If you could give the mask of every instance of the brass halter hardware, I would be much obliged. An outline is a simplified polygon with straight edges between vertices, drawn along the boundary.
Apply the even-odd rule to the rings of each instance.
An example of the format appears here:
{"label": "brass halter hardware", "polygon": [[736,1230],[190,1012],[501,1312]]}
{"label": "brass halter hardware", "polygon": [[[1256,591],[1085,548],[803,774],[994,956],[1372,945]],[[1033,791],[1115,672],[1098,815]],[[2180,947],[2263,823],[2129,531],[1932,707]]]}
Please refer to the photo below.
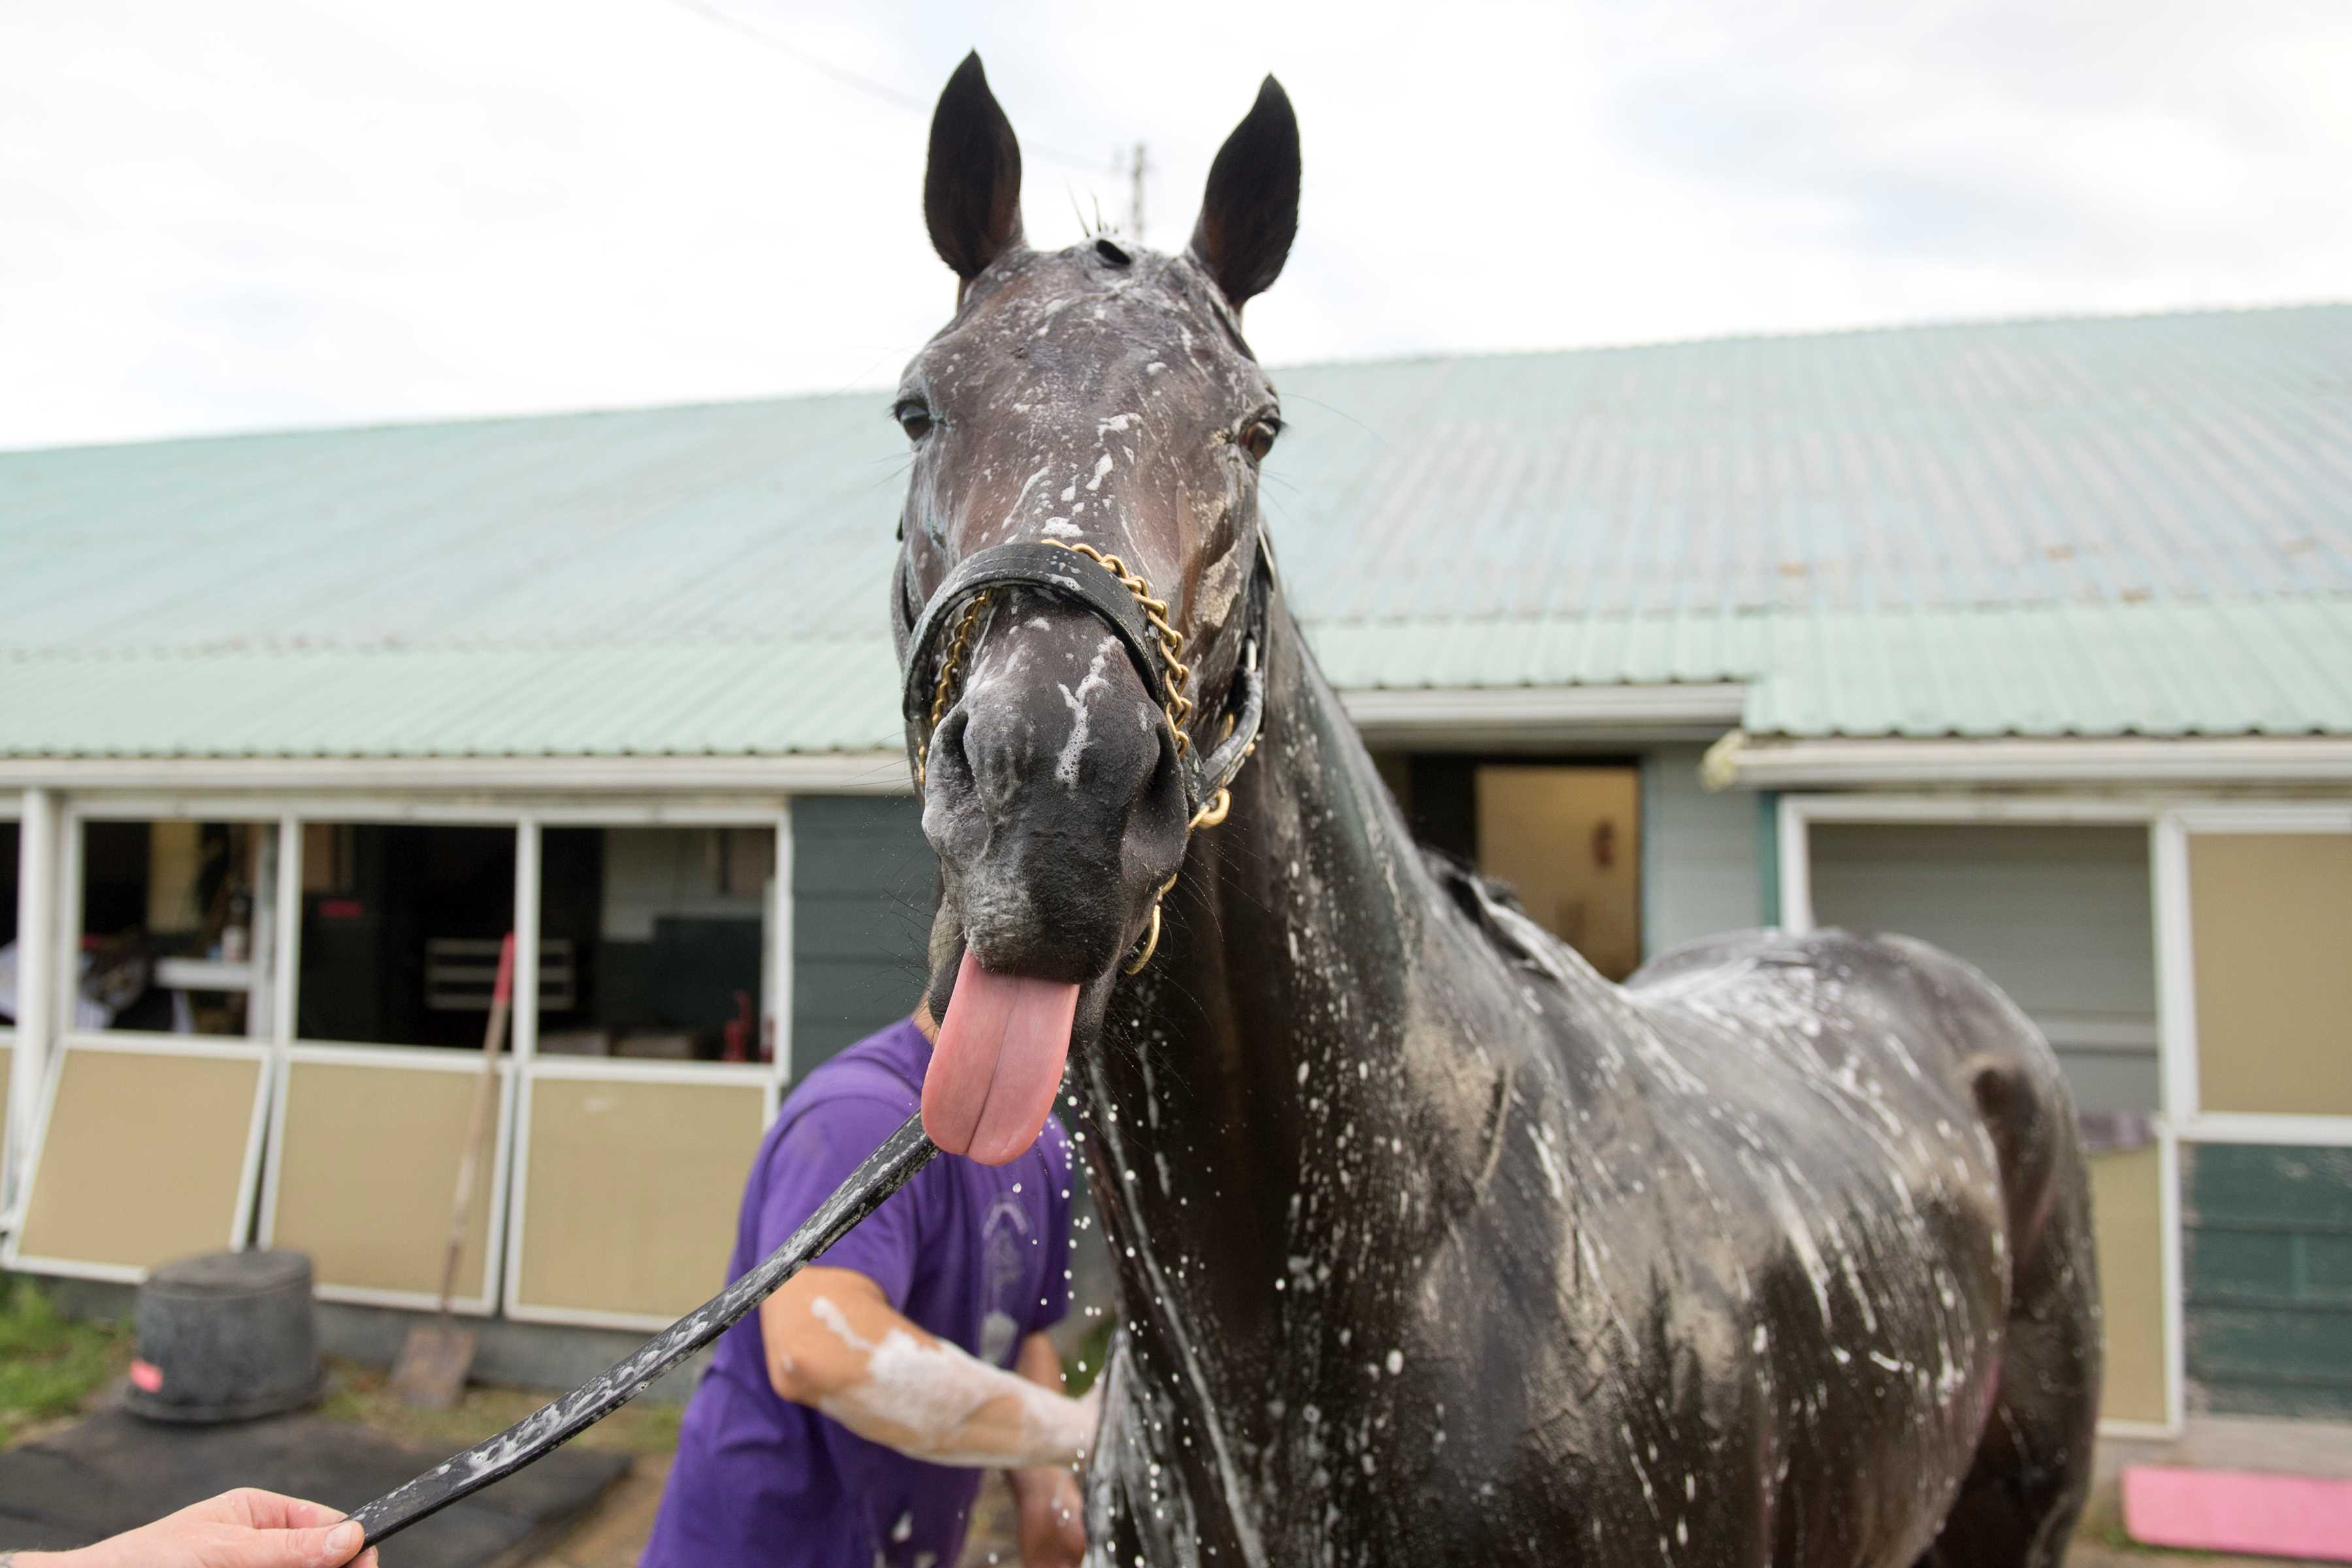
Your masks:
{"label": "brass halter hardware", "polygon": [[[1180,759],[1192,745],[1186,726],[1195,709],[1186,691],[1192,669],[1182,659],[1183,638],[1168,619],[1168,604],[1151,595],[1148,582],[1116,555],[1107,554],[1085,542],[1045,541],[1058,548],[1090,558],[1115,577],[1133,597],[1158,640],[1167,693],[1163,707]],[[942,658],[930,705],[929,730],[917,747],[916,772],[919,790],[926,784],[929,739],[947,712],[980,618],[992,597],[984,591],[974,595],[961,612]],[[1146,931],[1135,956],[1122,967],[1127,975],[1139,973],[1155,952],[1161,929],[1161,903],[1179,879],[1172,875],[1154,897]],[[1222,787],[1189,819],[1186,833],[1223,824],[1231,811],[1231,788]],[[1226,728],[1229,734],[1234,720],[1228,715]],[[1245,759],[1255,749],[1255,742],[1243,754]]]}

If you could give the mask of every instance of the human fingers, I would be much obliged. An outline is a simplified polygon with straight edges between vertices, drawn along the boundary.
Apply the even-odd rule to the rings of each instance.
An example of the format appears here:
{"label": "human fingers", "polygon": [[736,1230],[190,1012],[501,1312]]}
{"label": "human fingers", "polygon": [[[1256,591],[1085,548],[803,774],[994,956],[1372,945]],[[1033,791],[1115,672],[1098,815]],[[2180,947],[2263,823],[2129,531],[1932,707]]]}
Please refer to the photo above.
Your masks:
{"label": "human fingers", "polygon": [[315,1502],[253,1488],[241,1488],[212,1497],[184,1510],[174,1517],[271,1531],[324,1527],[341,1520],[343,1512]]}
{"label": "human fingers", "polygon": [[361,1551],[364,1531],[358,1522],[344,1521],[329,1525],[292,1529],[263,1529],[229,1538],[202,1558],[202,1568],[336,1568],[352,1563]]}

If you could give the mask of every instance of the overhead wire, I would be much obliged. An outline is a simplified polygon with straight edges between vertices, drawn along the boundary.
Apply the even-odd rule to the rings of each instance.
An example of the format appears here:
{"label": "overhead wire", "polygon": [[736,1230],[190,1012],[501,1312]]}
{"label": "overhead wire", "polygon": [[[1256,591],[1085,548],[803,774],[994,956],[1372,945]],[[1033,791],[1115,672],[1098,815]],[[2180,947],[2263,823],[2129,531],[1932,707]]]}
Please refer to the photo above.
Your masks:
{"label": "overhead wire", "polygon": [[[933,106],[929,100],[837,65],[707,0],[669,0],[670,4],[783,55],[819,75],[895,108],[928,117]],[[1115,173],[1116,153],[1107,158],[1086,158],[1052,146],[1024,139],[1021,149],[1024,159],[1034,157],[1097,177]]]}

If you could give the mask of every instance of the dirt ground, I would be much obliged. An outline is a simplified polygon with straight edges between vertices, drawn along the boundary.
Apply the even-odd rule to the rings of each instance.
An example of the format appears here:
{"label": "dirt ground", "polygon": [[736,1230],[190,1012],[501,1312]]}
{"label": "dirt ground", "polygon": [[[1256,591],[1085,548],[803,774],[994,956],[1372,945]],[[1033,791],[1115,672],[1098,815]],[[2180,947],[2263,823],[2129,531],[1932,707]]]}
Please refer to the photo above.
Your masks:
{"label": "dirt ground", "polygon": [[[670,1462],[668,1455],[643,1455],[591,1513],[555,1551],[533,1561],[528,1568],[635,1568],[655,1520]],[[992,1476],[983,1486],[960,1568],[1011,1568],[1019,1562],[1011,1494],[1001,1476]]]}
{"label": "dirt ground", "polygon": [[[2135,1544],[2123,1532],[2114,1477],[2128,1463],[2175,1463],[2352,1478],[2352,1426],[2203,1418],[2193,1422],[2179,1441],[2165,1444],[2110,1442],[2101,1451],[2100,1481],[2068,1558],[2070,1568],[2168,1568],[2175,1564],[2210,1568],[2295,1568],[2288,1560],[2243,1558],[2166,1551]],[[641,1454],[630,1472],[557,1551],[537,1561],[530,1568],[634,1568],[656,1510],[668,1465],[667,1454]],[[1009,1492],[1001,1477],[991,1477],[982,1492],[978,1513],[960,1568],[1012,1568],[1019,1560]]]}
{"label": "dirt ground", "polygon": [[[2114,1479],[2126,1463],[2170,1463],[2352,1478],[2352,1425],[2200,1418],[2179,1440],[2165,1444],[2110,1442],[2101,1447],[2101,1479],[2068,1560],[2074,1568],[2162,1568],[2171,1563],[2217,1568],[2280,1568],[2284,1560],[2239,1558],[2161,1551],[2132,1543],[2123,1532]],[[527,1568],[634,1568],[654,1521],[676,1444],[680,1410],[677,1406],[631,1405],[582,1436],[583,1445],[631,1455],[630,1469],[555,1548],[532,1560]],[[409,1409],[384,1392],[383,1373],[337,1362],[332,1391],[320,1412],[330,1417],[361,1422],[397,1440],[452,1452],[509,1426],[541,1404],[546,1391],[474,1387],[456,1410],[430,1414]],[[1001,1476],[992,1476],[984,1484],[961,1568],[1010,1568],[1019,1561],[1010,1494]],[[46,1406],[26,1403],[12,1430],[0,1426],[0,1446],[33,1437],[75,1419],[106,1395],[102,1388],[77,1389]],[[109,1344],[107,1364],[90,1382],[114,1370],[122,1347]]]}

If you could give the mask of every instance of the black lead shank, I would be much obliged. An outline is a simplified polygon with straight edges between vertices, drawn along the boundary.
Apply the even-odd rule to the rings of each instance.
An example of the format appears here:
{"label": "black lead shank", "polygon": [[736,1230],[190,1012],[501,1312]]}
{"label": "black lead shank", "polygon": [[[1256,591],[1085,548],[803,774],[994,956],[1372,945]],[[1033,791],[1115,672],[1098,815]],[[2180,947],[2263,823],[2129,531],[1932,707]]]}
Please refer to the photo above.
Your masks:
{"label": "black lead shank", "polygon": [[774,1252],[714,1298],[647,1342],[629,1357],[493,1437],[467,1449],[352,1514],[364,1528],[366,1546],[373,1546],[434,1513],[529,1466],[620,1407],[695,1352],[711,1342],[898,1191],[940,1151],[923,1132],[919,1112],[911,1116]]}

